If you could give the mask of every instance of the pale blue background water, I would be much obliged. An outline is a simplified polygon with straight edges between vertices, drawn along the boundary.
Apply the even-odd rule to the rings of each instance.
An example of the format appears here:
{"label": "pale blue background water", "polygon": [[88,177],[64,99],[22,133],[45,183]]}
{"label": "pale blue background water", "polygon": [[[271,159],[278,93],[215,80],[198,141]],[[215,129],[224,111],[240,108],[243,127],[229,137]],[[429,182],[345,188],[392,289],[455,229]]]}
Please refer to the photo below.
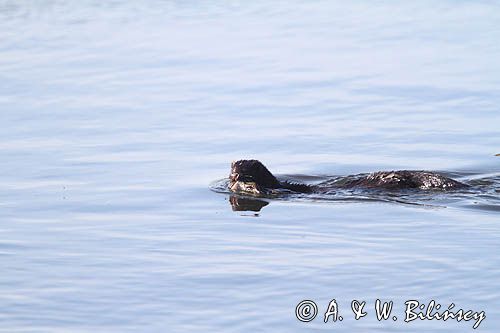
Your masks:
{"label": "pale blue background water", "polygon": [[[472,322],[402,322],[403,301],[414,298],[486,312],[487,318],[477,331],[497,332],[500,325],[500,229],[498,209],[472,209],[474,198],[468,198],[469,207],[423,208],[377,203],[350,203],[272,202],[256,217],[232,211],[225,195],[208,191],[209,182],[227,176],[232,159],[259,158],[276,173],[345,174],[383,169],[410,168],[496,174],[500,171],[500,125],[500,4],[492,1],[422,1],[410,3],[368,1],[340,2],[177,2],[23,1],[0,1],[0,326],[1,332],[297,332],[316,331],[471,332]],[[344,322],[324,325],[319,317],[308,325],[295,320],[294,306],[303,299],[315,299],[322,313],[331,298],[339,300]],[[354,298],[372,302],[377,298],[395,301],[398,322],[378,322],[372,314],[357,323],[350,314],[349,303]]]}

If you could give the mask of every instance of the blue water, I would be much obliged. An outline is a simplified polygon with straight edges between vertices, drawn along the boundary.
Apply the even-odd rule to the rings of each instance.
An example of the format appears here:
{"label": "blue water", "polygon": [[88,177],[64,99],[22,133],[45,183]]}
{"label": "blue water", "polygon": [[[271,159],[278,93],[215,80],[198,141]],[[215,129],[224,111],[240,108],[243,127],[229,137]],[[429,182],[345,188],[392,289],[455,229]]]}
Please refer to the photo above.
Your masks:
{"label": "blue water", "polygon": [[[500,4],[489,1],[423,1],[408,3],[369,1],[337,2],[305,1],[234,3],[198,2],[0,1],[0,225],[0,332],[303,332],[308,331],[379,332],[471,332],[473,322],[435,321],[403,322],[405,300],[415,299],[487,313],[477,332],[497,332],[500,325],[500,234],[498,194],[426,207],[381,202],[273,200],[259,212],[232,211],[228,195],[209,191],[209,183],[227,176],[232,159],[259,158],[275,173],[301,175],[342,175],[386,169],[423,169],[497,178],[500,172],[500,136]],[[303,323],[295,319],[295,306],[303,299],[315,300],[321,312],[313,322]],[[372,308],[376,299],[393,300],[398,321],[377,321]],[[344,321],[324,324],[321,319],[329,301],[336,298]],[[366,300],[368,316],[356,322],[349,308],[352,299]]]}

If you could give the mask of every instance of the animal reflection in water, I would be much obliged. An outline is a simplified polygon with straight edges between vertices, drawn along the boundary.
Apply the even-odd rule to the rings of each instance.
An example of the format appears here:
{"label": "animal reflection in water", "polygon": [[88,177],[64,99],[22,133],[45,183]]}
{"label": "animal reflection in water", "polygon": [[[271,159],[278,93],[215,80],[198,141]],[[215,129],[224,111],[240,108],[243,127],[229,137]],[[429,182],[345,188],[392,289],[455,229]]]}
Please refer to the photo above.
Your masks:
{"label": "animal reflection in water", "polygon": [[[492,211],[500,211],[500,173],[439,173],[427,171],[400,170],[396,171],[384,171],[367,174],[360,174],[344,176],[302,176],[276,177],[258,160],[239,160],[231,164],[231,171],[229,177],[212,183],[210,188],[216,192],[230,194],[229,201],[233,211],[245,211],[258,212],[273,200],[299,201],[304,202],[385,202],[432,207],[444,207],[458,202],[463,207],[481,209]],[[460,181],[450,178],[459,177]]]}
{"label": "animal reflection in water", "polygon": [[269,204],[269,202],[262,200],[261,200],[254,198],[241,197],[237,195],[232,195],[229,197],[229,201],[232,207],[233,212],[234,211],[246,211],[259,212],[261,209]]}

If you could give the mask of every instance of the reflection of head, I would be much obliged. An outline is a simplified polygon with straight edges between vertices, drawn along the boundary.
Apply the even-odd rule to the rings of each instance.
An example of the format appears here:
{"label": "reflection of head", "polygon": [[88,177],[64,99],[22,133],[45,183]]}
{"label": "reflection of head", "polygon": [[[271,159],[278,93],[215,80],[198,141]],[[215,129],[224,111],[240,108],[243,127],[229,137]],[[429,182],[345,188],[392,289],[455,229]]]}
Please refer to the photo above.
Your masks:
{"label": "reflection of head", "polygon": [[244,192],[254,194],[263,194],[269,189],[274,189],[280,187],[280,183],[278,181],[264,165],[259,160],[239,160],[231,164],[231,172],[229,176],[230,183],[229,186],[233,192]]}
{"label": "reflection of head", "polygon": [[233,211],[248,211],[259,212],[261,209],[269,204],[269,202],[262,200],[255,199],[251,198],[247,198],[239,197],[235,195],[231,195],[229,199]]}

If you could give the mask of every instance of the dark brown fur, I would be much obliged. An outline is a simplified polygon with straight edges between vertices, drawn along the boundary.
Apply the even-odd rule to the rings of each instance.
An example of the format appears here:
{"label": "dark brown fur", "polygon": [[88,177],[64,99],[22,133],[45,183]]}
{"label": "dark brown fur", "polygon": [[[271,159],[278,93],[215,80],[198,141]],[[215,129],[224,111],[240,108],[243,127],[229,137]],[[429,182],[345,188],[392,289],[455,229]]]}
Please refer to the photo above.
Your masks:
{"label": "dark brown fur", "polygon": [[230,177],[230,189],[235,192],[247,192],[255,194],[261,194],[272,193],[273,190],[282,189],[300,193],[324,192],[337,188],[369,188],[393,190],[414,189],[436,189],[447,190],[467,187],[467,185],[436,173],[424,171],[408,171],[408,170],[376,172],[368,175],[356,175],[347,177],[334,182],[326,182],[311,186],[304,184],[286,182],[280,182],[259,160],[240,160],[232,163]]}

